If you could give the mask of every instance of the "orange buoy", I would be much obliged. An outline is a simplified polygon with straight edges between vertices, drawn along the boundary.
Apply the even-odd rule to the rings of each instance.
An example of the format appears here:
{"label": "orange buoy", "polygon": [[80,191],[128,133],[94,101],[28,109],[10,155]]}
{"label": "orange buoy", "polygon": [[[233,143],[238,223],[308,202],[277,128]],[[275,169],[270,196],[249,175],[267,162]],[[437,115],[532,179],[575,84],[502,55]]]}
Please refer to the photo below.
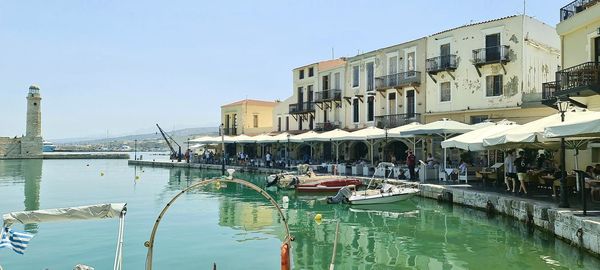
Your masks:
{"label": "orange buoy", "polygon": [[281,270],[289,270],[291,269],[290,264],[289,250],[290,248],[289,243],[284,243],[281,248]]}

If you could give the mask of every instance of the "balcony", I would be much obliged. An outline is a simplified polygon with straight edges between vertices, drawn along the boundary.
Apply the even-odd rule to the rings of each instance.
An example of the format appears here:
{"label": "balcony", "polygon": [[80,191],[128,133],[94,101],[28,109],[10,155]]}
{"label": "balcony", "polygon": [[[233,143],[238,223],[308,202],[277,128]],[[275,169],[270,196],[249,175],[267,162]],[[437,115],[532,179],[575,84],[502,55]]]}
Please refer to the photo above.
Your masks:
{"label": "balcony", "polygon": [[421,81],[421,71],[406,71],[408,72],[403,72],[375,78],[375,88],[378,90],[386,90],[392,88],[399,88],[403,87],[408,86],[420,85]]}
{"label": "balcony", "polygon": [[576,14],[583,11],[592,6],[596,4],[600,1],[596,0],[577,0],[568,4],[562,8],[560,10],[560,21],[566,20],[570,18]]}
{"label": "balcony", "polygon": [[387,115],[375,116],[375,126],[379,128],[393,128],[404,125],[414,122],[421,122],[421,114],[417,113],[412,113],[410,114],[395,114]]}
{"label": "balcony", "polygon": [[315,95],[315,103],[319,103],[333,101],[337,101],[341,100],[342,95],[342,91],[339,89],[327,89],[329,90],[324,90],[316,92]]}
{"label": "balcony", "polygon": [[302,103],[298,103],[290,104],[289,107],[289,113],[292,114],[303,114],[310,113],[315,111],[315,107],[313,102],[304,102]]}
{"label": "balcony", "polygon": [[501,63],[510,61],[508,56],[509,50],[509,46],[505,45],[500,46],[489,47],[473,50],[473,64],[479,66],[492,63]]}
{"label": "balcony", "polygon": [[457,68],[456,55],[443,55],[436,57],[427,59],[426,62],[426,71],[431,74],[437,74],[438,72],[450,70],[454,70]]}
{"label": "balcony", "polygon": [[341,124],[339,121],[336,121],[332,122],[328,122],[316,123],[315,131],[328,131],[333,130],[337,128],[340,128]]}
{"label": "balcony", "polygon": [[233,127],[229,128],[223,128],[223,131],[224,135],[230,136],[234,136],[237,135],[237,128]]}
{"label": "balcony", "polygon": [[585,97],[600,94],[600,64],[595,62],[588,62],[576,66],[561,70],[556,72],[556,81],[544,83],[542,86],[542,102],[547,105],[553,105],[557,98],[569,97]]}

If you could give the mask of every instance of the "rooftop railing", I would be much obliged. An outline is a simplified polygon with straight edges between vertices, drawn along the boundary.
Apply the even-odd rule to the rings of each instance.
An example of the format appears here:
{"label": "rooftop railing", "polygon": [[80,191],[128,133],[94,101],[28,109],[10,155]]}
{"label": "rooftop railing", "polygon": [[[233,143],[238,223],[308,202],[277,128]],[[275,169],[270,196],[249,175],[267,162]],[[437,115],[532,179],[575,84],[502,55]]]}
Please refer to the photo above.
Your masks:
{"label": "rooftop railing", "polygon": [[375,78],[375,85],[376,89],[387,89],[397,87],[408,86],[414,84],[421,84],[421,71],[408,71],[384,76]]}
{"label": "rooftop railing", "polygon": [[588,8],[600,2],[599,0],[576,0],[566,5],[560,9],[560,21],[566,20],[578,13],[583,11]]}

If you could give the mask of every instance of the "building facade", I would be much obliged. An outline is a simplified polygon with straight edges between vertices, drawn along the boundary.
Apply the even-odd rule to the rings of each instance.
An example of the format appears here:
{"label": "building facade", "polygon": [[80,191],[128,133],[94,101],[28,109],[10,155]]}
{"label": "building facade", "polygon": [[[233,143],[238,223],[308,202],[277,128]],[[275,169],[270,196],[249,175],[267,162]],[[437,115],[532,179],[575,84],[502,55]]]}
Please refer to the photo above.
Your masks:
{"label": "building facade", "polygon": [[427,40],[427,56],[426,65],[427,79],[426,90],[427,100],[425,122],[430,122],[445,118],[471,124],[477,123],[488,119],[496,121],[506,119],[521,123],[529,122],[551,114],[553,111],[541,103],[542,95],[541,83],[553,77],[560,64],[560,42],[554,28],[528,16],[517,15],[459,27],[431,35]]}
{"label": "building facade", "polygon": [[41,98],[39,86],[33,85],[29,87],[29,90],[27,96],[26,134],[20,137],[0,137],[0,159],[23,158],[42,158],[42,149],[43,143],[41,125]]}
{"label": "building facade", "polygon": [[246,99],[221,106],[221,119],[223,126],[225,135],[239,135],[243,134],[248,135],[257,135],[262,133],[269,132],[273,129],[273,111],[278,103],[276,102]]}

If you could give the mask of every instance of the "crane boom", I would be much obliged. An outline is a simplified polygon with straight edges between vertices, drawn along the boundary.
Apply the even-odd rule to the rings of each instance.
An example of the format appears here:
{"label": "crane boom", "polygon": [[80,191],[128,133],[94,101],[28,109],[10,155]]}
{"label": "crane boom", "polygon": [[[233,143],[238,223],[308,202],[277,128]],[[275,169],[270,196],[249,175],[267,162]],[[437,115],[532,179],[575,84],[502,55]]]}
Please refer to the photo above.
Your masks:
{"label": "crane boom", "polygon": [[[157,124],[156,124],[162,136],[166,142],[171,151],[171,159],[173,159],[177,158],[178,161],[181,161],[181,146],[168,134]],[[171,143],[171,141],[177,145],[179,150],[178,152],[176,151]]]}

